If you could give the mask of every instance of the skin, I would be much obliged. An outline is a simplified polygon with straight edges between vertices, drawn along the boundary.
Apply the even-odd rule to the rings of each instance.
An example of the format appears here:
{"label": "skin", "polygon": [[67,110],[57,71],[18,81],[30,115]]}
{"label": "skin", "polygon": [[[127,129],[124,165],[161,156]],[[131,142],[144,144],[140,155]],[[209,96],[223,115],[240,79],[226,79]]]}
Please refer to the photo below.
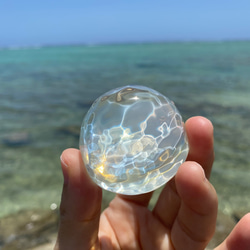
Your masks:
{"label": "skin", "polygon": [[[147,207],[153,193],[149,193],[135,196],[116,195],[107,208],[101,214],[102,191],[89,177],[84,166],[79,149],[67,149],[62,153],[61,162],[64,180],[60,210],[60,222],[57,241],[54,250],[103,249],[107,250],[116,249],[134,249],[195,250],[204,250],[214,233],[215,229],[218,203],[216,192],[208,180],[214,159],[213,140],[213,127],[210,121],[202,117],[192,117],[185,124],[190,146],[189,154],[186,162],[180,166],[175,177],[165,185],[154,208],[151,212]],[[234,250],[238,249],[245,250],[250,249],[250,214],[247,214],[236,226],[232,232],[216,250]]]}

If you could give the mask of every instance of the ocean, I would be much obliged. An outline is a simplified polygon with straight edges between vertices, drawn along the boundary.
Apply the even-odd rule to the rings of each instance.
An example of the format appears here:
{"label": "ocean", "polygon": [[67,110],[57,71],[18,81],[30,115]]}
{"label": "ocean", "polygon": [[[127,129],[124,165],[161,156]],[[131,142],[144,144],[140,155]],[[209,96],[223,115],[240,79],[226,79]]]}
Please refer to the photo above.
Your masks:
{"label": "ocean", "polygon": [[155,89],[174,101],[185,120],[192,116],[202,115],[211,120],[214,126],[215,144],[215,160],[211,180],[217,191],[219,199],[219,208],[224,211],[230,212],[238,210],[245,210],[250,208],[250,160],[249,156],[250,140],[250,41],[230,41],[226,42],[177,42],[169,43],[63,46],[27,48],[12,48],[0,50],[0,198],[1,202],[0,217],[16,213],[21,210],[38,208],[49,209],[59,206],[63,181],[60,166],[59,158],[63,150],[69,147],[79,148],[79,132],[83,118],[93,101],[103,93],[113,88],[125,85],[144,85]]}

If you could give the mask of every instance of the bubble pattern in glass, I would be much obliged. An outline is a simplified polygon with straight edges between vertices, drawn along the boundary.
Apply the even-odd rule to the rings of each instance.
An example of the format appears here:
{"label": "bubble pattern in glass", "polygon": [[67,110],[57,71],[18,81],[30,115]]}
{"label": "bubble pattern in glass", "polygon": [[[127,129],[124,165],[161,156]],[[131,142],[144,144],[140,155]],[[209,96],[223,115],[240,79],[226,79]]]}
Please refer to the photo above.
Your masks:
{"label": "bubble pattern in glass", "polygon": [[91,178],[103,189],[122,194],[130,195],[134,195],[153,191],[167,182],[176,174],[178,168],[186,159],[188,152],[188,144],[181,115],[175,106],[173,102],[155,90],[142,86],[124,86],[110,91],[98,98],[91,107],[85,117],[81,128],[80,143],[80,148],[85,166]]}

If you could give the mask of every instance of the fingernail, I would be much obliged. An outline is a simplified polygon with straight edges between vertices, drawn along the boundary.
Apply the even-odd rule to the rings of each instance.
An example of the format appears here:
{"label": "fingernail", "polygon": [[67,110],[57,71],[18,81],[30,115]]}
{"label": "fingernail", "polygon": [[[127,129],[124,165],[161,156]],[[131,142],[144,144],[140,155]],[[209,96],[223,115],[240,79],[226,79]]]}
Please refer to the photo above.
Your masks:
{"label": "fingernail", "polygon": [[61,154],[60,158],[62,169],[64,180],[64,184],[67,185],[68,183],[68,166],[63,159],[62,155]]}

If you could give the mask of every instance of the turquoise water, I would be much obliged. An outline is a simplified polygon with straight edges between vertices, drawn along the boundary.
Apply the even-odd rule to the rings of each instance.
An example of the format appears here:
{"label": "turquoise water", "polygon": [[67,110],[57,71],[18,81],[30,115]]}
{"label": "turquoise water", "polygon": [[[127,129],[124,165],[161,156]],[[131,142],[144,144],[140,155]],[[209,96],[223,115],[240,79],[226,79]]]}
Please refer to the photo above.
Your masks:
{"label": "turquoise water", "polygon": [[78,147],[78,139],[80,126],[83,118],[90,105],[98,96],[115,87],[130,84],[143,85],[156,89],[173,100],[185,119],[192,116],[201,115],[205,116],[213,122],[215,129],[215,143],[216,159],[211,180],[217,190],[221,208],[229,211],[250,208],[250,162],[249,158],[250,138],[250,42],[241,42],[140,44],[118,45],[80,46],[32,48],[13,50],[4,49],[0,50],[0,198],[1,202],[0,217],[15,212],[21,209],[41,207],[49,208],[52,203],[59,204],[62,181],[59,159],[62,150],[69,147]]}

